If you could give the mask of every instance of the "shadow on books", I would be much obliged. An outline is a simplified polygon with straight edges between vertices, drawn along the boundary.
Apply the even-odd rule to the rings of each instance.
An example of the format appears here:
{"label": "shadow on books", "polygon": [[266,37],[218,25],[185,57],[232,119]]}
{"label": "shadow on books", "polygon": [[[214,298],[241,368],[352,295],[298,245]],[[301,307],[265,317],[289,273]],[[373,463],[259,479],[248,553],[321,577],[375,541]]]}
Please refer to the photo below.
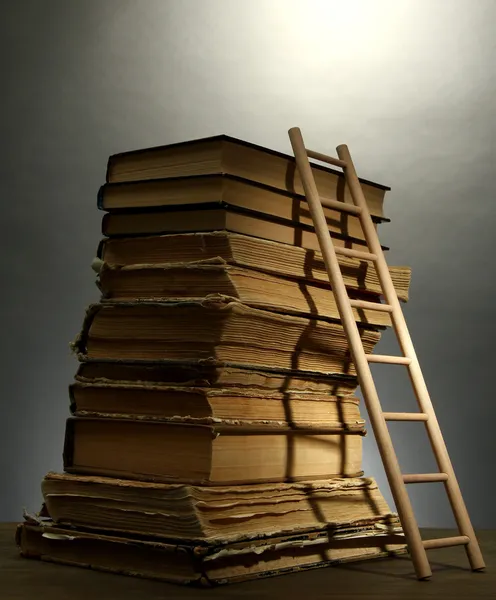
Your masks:
{"label": "shadow on books", "polygon": [[[308,348],[308,341],[312,338],[312,332],[316,327],[319,321],[310,319],[307,325],[302,332],[291,358],[291,371],[299,371],[299,355],[302,348]],[[291,383],[290,375],[285,380],[281,390],[283,397],[285,416],[288,426],[298,429],[290,407],[290,394],[288,393]],[[294,469],[295,455],[294,440],[292,436],[287,436],[287,453],[286,480],[290,480]],[[340,436],[341,464],[341,472],[344,473],[348,457],[345,436],[347,432],[343,432]],[[316,305],[303,282],[300,286],[301,293],[305,296],[310,313],[317,314],[318,313]],[[351,358],[348,351],[347,357],[343,360],[343,374],[350,375],[352,364]],[[339,419],[344,428],[345,421],[340,403],[338,401]]]}

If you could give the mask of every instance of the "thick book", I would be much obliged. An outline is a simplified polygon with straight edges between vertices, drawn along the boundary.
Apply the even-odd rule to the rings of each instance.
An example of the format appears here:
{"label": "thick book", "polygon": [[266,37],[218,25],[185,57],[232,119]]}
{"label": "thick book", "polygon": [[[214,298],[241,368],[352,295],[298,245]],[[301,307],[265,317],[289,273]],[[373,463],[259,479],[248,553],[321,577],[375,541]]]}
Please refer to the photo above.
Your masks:
{"label": "thick book", "polygon": [[[283,153],[225,135],[124,152],[110,156],[107,166],[106,183],[112,183],[197,175],[222,174],[232,175],[256,182],[294,194],[304,195],[303,188],[294,157]],[[348,202],[352,202],[351,197],[342,172],[312,163],[312,170],[319,193],[324,198]],[[370,211],[374,216],[383,217],[383,204],[385,195],[390,187],[360,178],[362,189]]]}
{"label": "thick book", "polygon": [[[235,301],[220,299],[210,301],[157,303],[150,302],[102,303],[89,306],[80,334],[71,345],[81,360],[127,360],[131,362],[156,360],[193,361],[216,360],[258,367],[282,368],[326,373],[356,375],[342,324],[279,314],[249,307]],[[371,353],[380,338],[380,331],[360,327],[360,335],[366,353]]]}
{"label": "thick book", "polygon": [[262,370],[245,366],[207,361],[189,363],[172,361],[157,363],[124,363],[120,361],[80,362],[75,377],[76,381],[85,384],[118,384],[126,386],[142,386],[207,387],[216,390],[224,390],[241,389],[259,392],[300,393],[315,393],[336,396],[352,395],[358,385],[356,376],[331,376],[317,373],[286,370],[266,369]]}
{"label": "thick book", "polygon": [[[258,238],[303,248],[316,250],[320,247],[316,233],[312,227],[281,219],[270,219],[262,213],[250,212],[241,212],[231,205],[223,204],[219,205],[206,205],[200,208],[186,210],[106,213],[102,220],[102,234],[107,237],[140,236],[168,234],[224,231],[252,236]],[[332,239],[335,246],[344,247],[366,251],[366,242],[358,239],[334,234]]]}
{"label": "thick book", "polygon": [[198,423],[265,424],[276,426],[307,427],[331,427],[345,430],[362,429],[364,424],[359,412],[359,399],[352,395],[339,397],[321,393],[270,392],[248,387],[240,388],[179,387],[162,385],[121,383],[85,383],[77,381],[70,386],[71,414],[78,416],[134,418],[162,420],[179,420]]}
{"label": "thick book", "polygon": [[[190,264],[134,265],[122,267],[111,266],[104,263],[98,275],[98,286],[102,293],[102,301],[125,301],[142,300],[151,301],[208,300],[223,297],[238,300],[247,306],[293,315],[307,317],[315,316],[324,319],[339,320],[340,316],[334,295],[329,285],[318,283],[304,283],[296,279],[278,276],[250,269],[225,265],[188,263]],[[391,326],[391,317],[386,311],[364,309],[353,309],[356,322],[380,326]],[[349,290],[350,298],[359,299],[364,295],[354,290]]]}
{"label": "thick book", "polygon": [[67,420],[64,447],[64,470],[70,473],[106,476],[145,481],[166,482],[182,482],[203,485],[238,484],[317,479],[326,479],[338,476],[357,477],[362,476],[362,440],[365,430],[349,431],[334,428],[324,429],[232,425],[205,425],[147,420],[72,417]]}
{"label": "thick book", "polygon": [[176,484],[161,484],[100,477],[53,473],[48,473],[42,481],[42,492],[48,514],[57,524],[68,525],[103,531],[107,530],[129,534],[141,534],[185,541],[233,542],[268,536],[308,533],[327,527],[330,531],[357,526],[362,523],[372,524],[397,521],[397,515],[393,514],[373,478],[341,478],[293,483],[263,484],[206,487]]}
{"label": "thick book", "polygon": [[[255,269],[275,275],[293,277],[299,280],[323,282],[328,284],[329,280],[321,253],[317,251],[249,236],[226,232],[216,232],[137,237],[112,238],[101,240],[98,251],[98,258],[107,264],[121,266],[137,264],[194,263],[224,264]],[[346,286],[351,289],[380,294],[382,292],[375,268],[371,262],[337,256]],[[405,266],[390,266],[389,269],[394,286],[400,300],[407,301],[412,269]]]}
{"label": "thick book", "polygon": [[208,587],[285,574],[352,561],[401,555],[406,552],[404,536],[387,524],[362,525],[351,529],[331,531],[324,527],[318,533],[259,539],[241,543],[223,544],[189,544],[129,535],[125,536],[114,533],[92,532],[79,528],[56,525],[50,520],[39,523],[27,522],[18,525],[16,532],[16,542],[22,557],[119,574],[199,587]]}
{"label": "thick book", "polygon": [[[240,178],[224,175],[211,175],[106,184],[100,188],[98,196],[98,207],[108,212],[141,215],[149,211],[158,214],[162,212],[164,221],[169,218],[167,212],[181,209],[196,210],[210,205],[214,207],[230,206],[235,212],[252,211],[267,218],[282,219],[300,225],[314,227],[308,205],[304,196],[292,194]],[[364,233],[358,217],[324,207],[323,211],[326,218],[329,230],[342,236],[364,240]],[[378,221],[376,217],[374,224]]]}

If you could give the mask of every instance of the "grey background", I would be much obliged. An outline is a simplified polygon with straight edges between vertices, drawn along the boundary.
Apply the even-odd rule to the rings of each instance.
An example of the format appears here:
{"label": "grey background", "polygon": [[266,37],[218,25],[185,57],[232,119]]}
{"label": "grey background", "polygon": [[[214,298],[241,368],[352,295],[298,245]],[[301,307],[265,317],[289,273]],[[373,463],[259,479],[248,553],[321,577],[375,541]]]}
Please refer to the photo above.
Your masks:
{"label": "grey background", "polygon": [[[69,409],[67,389],[77,365],[67,346],[78,331],[86,305],[98,298],[90,263],[96,251],[102,214],[96,208],[96,191],[104,180],[107,157],[119,151],[224,133],[289,153],[288,127],[301,126],[308,146],[333,155],[336,144],[348,143],[360,175],[392,186],[385,205],[392,223],[382,227],[382,242],[391,246],[390,263],[413,266],[411,298],[406,315],[471,516],[476,527],[494,527],[494,422],[496,415],[493,386],[496,353],[494,345],[495,157],[495,38],[496,3],[490,0],[340,1],[104,0],[14,0],[0,4],[0,51],[2,92],[0,97],[2,237],[0,476],[0,520],[20,520],[23,505],[33,512],[40,507],[39,481],[48,470],[60,470],[64,425]],[[431,471],[435,467],[421,424],[391,424],[404,472]],[[453,524],[441,483],[410,487],[421,526],[448,526]],[[401,367],[375,366],[385,410],[413,410],[413,397]],[[387,499],[391,497],[372,435],[368,435],[365,454],[366,473],[377,477]],[[394,352],[392,334],[387,335],[377,350]]]}

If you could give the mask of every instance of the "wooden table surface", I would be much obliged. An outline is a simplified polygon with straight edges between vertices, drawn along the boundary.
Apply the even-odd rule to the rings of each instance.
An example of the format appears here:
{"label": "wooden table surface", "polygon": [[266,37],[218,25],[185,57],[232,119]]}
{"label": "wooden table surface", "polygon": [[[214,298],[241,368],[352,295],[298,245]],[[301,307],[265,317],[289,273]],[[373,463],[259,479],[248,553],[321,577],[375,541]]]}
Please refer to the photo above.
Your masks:
{"label": "wooden table surface", "polygon": [[[434,576],[428,581],[420,582],[416,580],[410,560],[406,557],[359,562],[225,586],[212,589],[195,589],[125,576],[98,572],[76,567],[57,565],[20,557],[14,541],[15,523],[0,524],[0,599],[5,600],[160,600],[173,598],[188,599],[236,598],[281,599],[303,598],[307,600],[333,599],[362,599],[379,600],[391,598],[402,600],[430,598],[455,600],[462,599],[496,599],[496,531],[479,531],[478,536],[487,567],[485,572],[474,573],[469,570],[464,548],[458,547],[428,551]],[[455,533],[448,530],[423,530],[424,537],[446,537]]]}

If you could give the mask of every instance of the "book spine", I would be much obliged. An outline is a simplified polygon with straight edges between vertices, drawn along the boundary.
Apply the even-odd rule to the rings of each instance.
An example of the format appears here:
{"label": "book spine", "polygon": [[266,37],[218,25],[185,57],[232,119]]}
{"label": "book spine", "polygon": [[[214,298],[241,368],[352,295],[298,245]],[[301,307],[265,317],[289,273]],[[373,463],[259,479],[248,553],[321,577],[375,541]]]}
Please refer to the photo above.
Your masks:
{"label": "book spine", "polygon": [[97,195],[97,206],[98,210],[105,210],[104,205],[104,191],[106,186],[102,185],[99,189]]}
{"label": "book spine", "polygon": [[74,452],[74,423],[75,419],[73,417],[66,420],[66,425],[64,442],[63,453],[63,465],[64,469],[71,468],[73,464]]}
{"label": "book spine", "polygon": [[110,181],[110,177],[111,163],[113,156],[109,157],[109,158],[107,162],[105,178],[105,180],[108,184]]}
{"label": "book spine", "polygon": [[77,410],[77,405],[74,394],[75,383],[74,383],[70,385],[69,384],[68,392],[69,390],[70,410],[70,414],[74,416]]}
{"label": "book spine", "polygon": [[102,235],[108,237],[109,237],[109,234],[107,233],[108,227],[108,221],[110,217],[109,213],[106,213],[102,219],[101,230]]}
{"label": "book spine", "polygon": [[105,239],[101,239],[99,242],[96,253],[96,258],[103,260],[104,251],[105,247],[106,240]]}

